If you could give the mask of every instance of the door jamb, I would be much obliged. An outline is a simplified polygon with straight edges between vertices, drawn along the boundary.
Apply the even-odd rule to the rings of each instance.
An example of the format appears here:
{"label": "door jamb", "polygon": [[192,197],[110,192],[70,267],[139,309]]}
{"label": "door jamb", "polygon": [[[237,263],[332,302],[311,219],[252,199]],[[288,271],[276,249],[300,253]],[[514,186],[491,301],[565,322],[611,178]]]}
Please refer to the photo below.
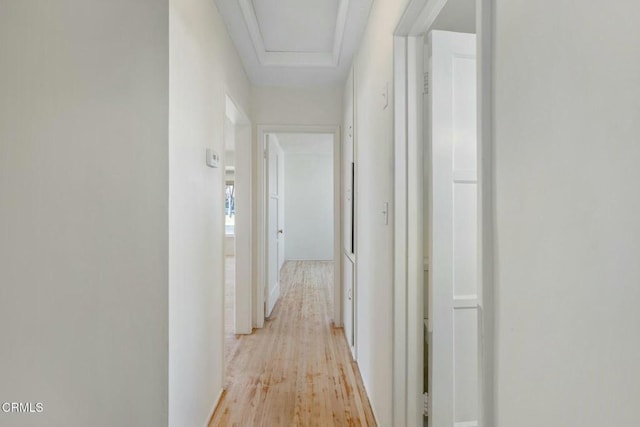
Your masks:
{"label": "door jamb", "polygon": [[[235,231],[236,242],[241,241],[242,260],[246,262],[245,268],[250,270],[247,276],[248,280],[239,280],[238,270],[238,250],[235,251],[236,262],[234,267],[236,270],[234,287],[236,295],[241,295],[248,298],[241,300],[237,297],[234,302],[233,329],[235,334],[250,334],[252,330],[252,277],[254,273],[253,248],[255,241],[252,233],[253,211],[252,182],[254,178],[251,166],[252,155],[252,135],[253,127],[247,114],[229,94],[225,92],[225,119],[227,118],[241,131],[242,139],[234,141],[234,148],[237,155],[239,151],[248,156],[242,158],[242,165],[239,169],[243,176],[246,186],[243,200],[247,204],[242,208],[244,221]],[[223,235],[221,251],[223,260],[222,268],[223,286],[226,286],[226,263],[224,246],[226,237],[226,229],[222,228]],[[222,378],[226,378],[229,360],[224,355],[221,367]],[[225,319],[222,323],[222,332],[219,344],[224,349],[226,345],[226,340],[224,331]],[[223,155],[223,166],[222,193],[224,196],[226,181],[224,166],[226,162],[225,155]],[[222,298],[221,307],[223,314],[225,298]],[[238,230],[240,230],[241,239],[238,238]],[[221,201],[223,207],[225,202],[224,197]]]}
{"label": "door jamb", "polygon": [[[431,25],[448,0],[410,0],[394,32],[394,85],[396,98],[394,108],[395,144],[395,196],[396,216],[394,254],[394,322],[393,413],[394,425],[421,425],[421,414],[416,413],[416,402],[407,398],[411,396],[420,397],[422,390],[414,389],[422,382],[411,380],[417,376],[413,369],[416,363],[422,363],[420,356],[422,346],[414,341],[424,339],[416,333],[417,322],[423,322],[422,299],[417,304],[410,304],[423,287],[422,274],[416,274],[416,268],[423,269],[421,254],[423,242],[420,233],[418,245],[411,241],[410,224],[421,224],[415,217],[421,213],[421,205],[411,201],[413,197],[423,198],[422,157],[419,157],[419,168],[409,163],[420,151],[422,135],[419,131],[422,117],[416,115],[419,107],[411,96],[420,92],[421,76],[416,74],[423,64],[418,59],[423,35]],[[495,419],[494,376],[495,345],[494,328],[494,252],[493,239],[495,227],[493,165],[493,77],[494,39],[493,16],[494,0],[476,0],[476,20],[478,83],[477,89],[478,125],[478,234],[479,256],[478,320],[479,416],[480,426],[493,426]]]}
{"label": "door jamb", "polygon": [[334,125],[257,125],[255,177],[256,201],[256,245],[255,249],[256,257],[256,278],[254,286],[254,295],[256,303],[254,307],[255,326],[261,329],[264,325],[265,314],[264,309],[265,296],[263,291],[266,281],[266,231],[266,185],[264,157],[265,150],[264,143],[266,134],[273,133],[314,133],[333,134],[333,164],[334,172],[333,176],[334,200],[334,273],[333,300],[333,322],[335,327],[342,327],[342,276],[341,272],[342,252],[341,201],[342,190],[341,145],[340,126]]}
{"label": "door jamb", "polygon": [[[253,176],[251,164],[252,126],[249,118],[245,111],[241,108],[229,94],[225,94],[225,118],[231,121],[235,129],[234,140],[234,147],[236,158],[235,185],[238,189],[238,176],[243,187],[240,195],[241,209],[240,214],[241,222],[236,223],[235,238],[236,248],[234,252],[235,261],[235,292],[236,296],[233,308],[233,330],[235,334],[250,334],[252,330],[252,291],[251,287],[253,270],[252,248],[254,244],[251,230],[252,216],[252,186]],[[223,189],[226,182],[225,171],[223,167]],[[224,283],[226,283],[226,267],[223,271]],[[241,275],[237,273],[243,270],[249,270]],[[223,163],[226,167],[226,159]],[[223,258],[225,257],[223,248]],[[226,231],[224,237],[226,240]]]}

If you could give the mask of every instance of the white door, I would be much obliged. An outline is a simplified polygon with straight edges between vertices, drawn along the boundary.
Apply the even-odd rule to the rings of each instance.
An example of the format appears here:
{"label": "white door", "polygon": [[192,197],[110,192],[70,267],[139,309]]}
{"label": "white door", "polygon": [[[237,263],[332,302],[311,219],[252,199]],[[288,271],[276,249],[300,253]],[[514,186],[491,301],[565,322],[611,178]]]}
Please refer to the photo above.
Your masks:
{"label": "white door", "polygon": [[266,149],[267,153],[267,255],[267,284],[265,292],[266,296],[265,300],[266,306],[265,317],[269,317],[280,295],[280,270],[284,260],[283,214],[284,182],[283,176],[284,166],[284,153],[274,135],[267,135]]}
{"label": "white door", "polygon": [[429,373],[431,408],[429,420],[431,427],[476,426],[478,421],[477,306],[477,203],[476,54],[475,35],[448,32],[434,31],[430,33],[430,66],[429,77],[431,138],[430,175],[427,185],[430,191],[430,260],[429,316],[431,335]]}

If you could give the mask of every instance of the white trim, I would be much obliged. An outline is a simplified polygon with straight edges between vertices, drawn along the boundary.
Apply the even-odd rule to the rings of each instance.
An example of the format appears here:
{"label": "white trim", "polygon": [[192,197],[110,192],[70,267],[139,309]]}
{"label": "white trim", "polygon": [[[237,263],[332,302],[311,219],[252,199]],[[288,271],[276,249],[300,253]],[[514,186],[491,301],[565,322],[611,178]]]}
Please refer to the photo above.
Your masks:
{"label": "white trim", "polygon": [[[225,94],[225,115],[236,127],[236,139],[235,143],[236,163],[234,180],[236,187],[240,181],[244,194],[240,194],[239,214],[236,219],[241,219],[242,223],[237,222],[234,231],[234,237],[235,275],[236,281],[234,285],[236,289],[235,294],[239,297],[234,299],[234,321],[233,330],[235,334],[252,334],[252,318],[253,248],[255,244],[252,229],[253,198],[252,189],[253,184],[252,141],[252,126],[247,114],[238,105],[229,94]],[[223,179],[223,186],[226,186],[226,179]],[[225,228],[225,240],[228,235]],[[227,274],[223,270],[223,277]]]}
{"label": "white trim", "polygon": [[255,159],[254,169],[255,173],[254,182],[255,223],[256,227],[255,233],[256,239],[254,249],[254,255],[255,271],[253,287],[253,292],[254,302],[253,327],[260,328],[264,327],[265,313],[264,309],[266,297],[264,291],[266,280],[266,265],[264,259],[266,255],[266,207],[266,188],[265,171],[266,153],[265,136],[266,132],[262,132],[258,125],[256,134]]}
{"label": "white trim", "polygon": [[209,413],[209,416],[207,417],[207,421],[205,422],[204,427],[208,427],[210,424],[214,414],[220,402],[225,390],[221,389],[215,401],[214,402],[213,406]]}
{"label": "white trim", "polygon": [[477,98],[478,106],[478,183],[479,247],[479,285],[478,289],[479,361],[479,393],[481,400],[479,407],[479,426],[495,426],[494,367],[495,360],[494,311],[495,304],[494,287],[494,247],[493,238],[495,231],[493,161],[493,122],[494,118],[493,101],[493,77],[494,39],[493,14],[494,0],[477,0],[476,19],[478,78]]}
{"label": "white trim", "polygon": [[263,38],[260,29],[255,9],[251,0],[238,0],[241,11],[246,24],[260,65],[267,66],[298,67],[337,67],[339,63],[340,54],[345,31],[350,0],[340,0],[336,17],[333,47],[331,51],[323,52],[282,52],[268,51],[265,46]]}
{"label": "white trim", "polygon": [[423,283],[424,265],[422,230],[423,218],[422,128],[421,124],[422,118],[421,99],[417,96],[422,80],[422,73],[417,71],[422,65],[423,36],[415,37],[396,36],[394,46],[395,121],[395,190],[394,271],[395,275],[394,298],[394,411],[393,415],[394,425],[418,425],[422,423],[423,401],[423,376],[413,373],[421,369],[424,348],[423,329],[423,286],[409,286],[409,283]]}
{"label": "white trim", "polygon": [[423,235],[424,213],[423,132],[423,108],[422,103],[424,38],[421,36],[407,38],[407,74],[408,78],[407,95],[407,242],[407,282],[419,284],[418,286],[407,286],[407,366],[409,370],[407,374],[407,417],[408,425],[421,425],[423,420],[422,415],[424,404],[423,398],[424,384],[423,375],[412,375],[411,371],[422,371],[424,363],[424,345],[423,310],[424,300]]}
{"label": "white trim", "polygon": [[[408,93],[418,93],[420,86],[408,65],[410,54],[417,58],[418,52],[409,51],[410,40],[425,33],[433,23],[448,0],[410,0],[395,30],[394,57],[395,116],[394,115],[396,166],[395,176],[396,224],[395,234],[394,335],[394,379],[393,383],[394,425],[415,425],[402,422],[414,419],[407,411],[409,406],[404,404],[410,385],[407,377],[415,374],[408,371],[411,367],[409,351],[416,352],[416,348],[408,342],[416,337],[406,321],[420,316],[420,325],[424,322],[422,313],[407,301],[411,287],[422,287],[424,282],[418,282],[419,274],[409,281],[410,266],[406,264],[406,260],[415,258],[409,253],[421,249],[407,243],[409,236],[405,221],[410,219],[411,212],[409,199],[419,193],[411,185],[420,185],[414,178],[405,174],[409,171],[405,156],[412,145],[410,130],[412,124],[408,109],[413,107],[409,105]],[[477,10],[478,108],[478,173],[476,178],[479,184],[479,239],[480,267],[479,294],[476,300],[464,303],[478,309],[480,397],[478,422],[455,424],[461,426],[492,426],[494,422],[494,323],[493,233],[495,220],[493,209],[493,152],[492,148],[493,132],[492,66],[493,50],[493,0],[476,0]],[[417,257],[421,270],[428,271],[428,263]],[[466,175],[459,178],[469,181],[474,177]],[[423,65],[418,63],[413,65],[421,69]],[[422,117],[417,117],[418,122],[422,122]],[[419,169],[409,173],[419,173]]]}
{"label": "white trim", "polygon": [[406,142],[407,134],[406,120],[407,112],[407,83],[406,79],[407,69],[407,37],[394,37],[394,136],[395,140],[394,149],[395,174],[394,181],[394,204],[395,208],[394,219],[394,329],[393,342],[394,347],[393,360],[393,425],[400,426],[406,426],[407,406],[407,371],[406,367],[407,347],[407,253],[407,177],[406,173],[407,155],[407,146]]}
{"label": "white trim", "polygon": [[342,294],[342,248],[341,215],[342,183],[341,170],[341,142],[340,127],[336,125],[257,125],[256,157],[257,161],[255,172],[256,205],[257,225],[256,233],[257,239],[255,250],[256,254],[257,273],[254,285],[254,294],[256,298],[254,325],[259,328],[263,328],[265,315],[264,308],[265,295],[263,290],[266,279],[266,235],[265,212],[266,194],[265,185],[264,146],[265,135],[271,133],[320,133],[333,134],[334,178],[334,268],[333,311],[334,315],[333,322],[336,327],[342,326],[341,298]]}
{"label": "white trim", "polygon": [[408,35],[415,36],[425,33],[433,24],[449,0],[429,0],[418,16]]}

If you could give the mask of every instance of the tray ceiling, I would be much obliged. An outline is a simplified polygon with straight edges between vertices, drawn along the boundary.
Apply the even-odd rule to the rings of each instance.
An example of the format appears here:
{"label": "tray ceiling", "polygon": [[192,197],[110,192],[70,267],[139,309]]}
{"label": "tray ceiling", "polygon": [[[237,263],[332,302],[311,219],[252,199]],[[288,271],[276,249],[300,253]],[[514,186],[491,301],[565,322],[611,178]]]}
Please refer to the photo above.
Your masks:
{"label": "tray ceiling", "polygon": [[365,26],[372,0],[215,0],[230,34],[241,57],[248,75],[252,82],[257,85],[292,86],[325,85],[343,83]]}
{"label": "tray ceiling", "polygon": [[[332,52],[334,47],[339,0],[309,0],[305,1],[293,0],[252,0],[253,11],[246,7],[247,14],[255,13],[265,51],[270,52]],[[344,8],[348,2],[342,2]]]}

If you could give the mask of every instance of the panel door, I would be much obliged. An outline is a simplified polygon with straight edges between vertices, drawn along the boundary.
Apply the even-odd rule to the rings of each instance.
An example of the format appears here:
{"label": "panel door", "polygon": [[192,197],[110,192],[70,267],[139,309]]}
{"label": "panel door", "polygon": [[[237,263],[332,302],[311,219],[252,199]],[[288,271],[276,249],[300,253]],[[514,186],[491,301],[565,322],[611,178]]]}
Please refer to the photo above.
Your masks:
{"label": "panel door", "polygon": [[430,177],[427,181],[431,192],[430,204],[431,232],[430,250],[431,258],[429,299],[431,336],[429,372],[431,408],[429,420],[432,427],[475,426],[478,419],[477,287],[478,283],[477,250],[477,205],[476,52],[475,35],[449,32],[433,31],[430,35],[430,112],[431,136]]}
{"label": "panel door", "polygon": [[267,273],[266,306],[265,317],[270,316],[280,295],[280,271],[283,261],[283,233],[282,200],[284,196],[283,191],[283,178],[284,154],[276,139],[271,135],[267,135],[267,173],[268,181],[267,186],[268,192],[267,205]]}

